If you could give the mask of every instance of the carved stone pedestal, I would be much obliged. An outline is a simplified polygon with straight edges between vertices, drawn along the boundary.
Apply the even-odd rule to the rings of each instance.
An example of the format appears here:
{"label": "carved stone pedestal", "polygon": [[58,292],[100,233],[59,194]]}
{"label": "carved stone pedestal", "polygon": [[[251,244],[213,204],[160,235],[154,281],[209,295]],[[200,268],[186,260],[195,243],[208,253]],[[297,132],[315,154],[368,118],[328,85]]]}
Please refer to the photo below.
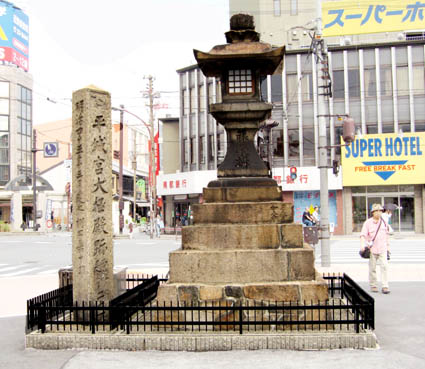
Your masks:
{"label": "carved stone pedestal", "polygon": [[159,287],[157,299],[159,303],[185,304],[206,302],[227,303],[250,303],[266,301],[303,302],[313,302],[328,300],[328,291],[326,282],[316,274],[314,266],[314,253],[312,248],[303,242],[302,226],[293,222],[293,205],[278,201],[281,197],[280,188],[275,186],[245,188],[229,187],[205,188],[203,195],[206,203],[193,206],[194,225],[182,228],[182,249],[170,253],[170,277],[169,282]]}

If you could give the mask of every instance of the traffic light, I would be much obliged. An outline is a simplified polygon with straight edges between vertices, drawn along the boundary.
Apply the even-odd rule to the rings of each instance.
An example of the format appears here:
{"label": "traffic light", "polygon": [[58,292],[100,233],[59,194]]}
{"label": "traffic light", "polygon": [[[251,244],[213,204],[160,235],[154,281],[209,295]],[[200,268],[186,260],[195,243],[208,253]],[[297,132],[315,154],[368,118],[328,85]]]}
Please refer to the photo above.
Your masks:
{"label": "traffic light", "polygon": [[333,160],[332,164],[333,172],[334,175],[338,175],[339,171],[339,161],[337,160]]}
{"label": "traffic light", "polygon": [[343,121],[343,139],[345,143],[345,144],[349,144],[353,141],[355,140],[355,121],[350,117],[345,117]]}
{"label": "traffic light", "polygon": [[297,177],[297,168],[293,166],[291,167],[290,168],[290,176],[292,180],[295,180]]}

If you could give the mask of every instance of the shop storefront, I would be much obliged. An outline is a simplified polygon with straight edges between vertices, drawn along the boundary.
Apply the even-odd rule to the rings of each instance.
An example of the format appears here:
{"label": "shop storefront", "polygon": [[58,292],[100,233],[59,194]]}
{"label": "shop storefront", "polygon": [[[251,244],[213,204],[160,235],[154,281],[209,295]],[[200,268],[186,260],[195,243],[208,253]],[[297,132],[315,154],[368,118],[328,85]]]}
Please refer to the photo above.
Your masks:
{"label": "shop storefront", "polygon": [[[290,168],[273,168],[273,177],[282,188],[284,201],[293,203],[294,207],[294,223],[302,223],[302,214],[306,208],[312,209],[316,206],[320,207],[320,170],[315,167],[297,167],[297,178],[294,180],[291,179]],[[334,175],[330,168],[328,172],[329,206],[329,220],[331,233],[338,234],[343,234],[342,210],[343,206],[342,201],[342,182],[341,175]]]}
{"label": "shop storefront", "polygon": [[[381,134],[367,135],[357,139],[349,146],[342,149],[342,163],[344,195],[347,205],[345,210],[348,222],[347,233],[360,232],[363,222],[369,217],[372,204],[378,203],[385,207],[389,207],[393,210],[390,222],[395,232],[410,232],[423,233],[423,185],[425,181],[425,162],[423,156],[423,150],[425,142],[425,133],[387,134]],[[350,209],[352,214],[350,218]]]}
{"label": "shop storefront", "polygon": [[217,170],[203,171],[184,172],[169,174],[160,174],[157,178],[157,190],[158,196],[161,196],[163,203],[163,215],[166,231],[171,232],[177,227],[188,225],[192,224],[192,204],[202,203],[202,196],[203,188],[207,186],[210,181],[217,179]]}

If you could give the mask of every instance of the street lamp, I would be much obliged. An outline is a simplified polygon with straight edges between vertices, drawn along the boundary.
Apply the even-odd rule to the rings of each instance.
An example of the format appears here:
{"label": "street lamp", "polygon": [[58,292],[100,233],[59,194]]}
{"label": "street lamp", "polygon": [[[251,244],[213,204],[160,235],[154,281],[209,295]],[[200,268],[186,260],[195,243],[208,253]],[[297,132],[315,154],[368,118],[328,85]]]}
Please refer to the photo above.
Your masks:
{"label": "street lamp", "polygon": [[[132,116],[142,122],[142,123],[147,129],[149,133],[151,145],[150,149],[149,164],[152,176],[151,183],[150,210],[150,238],[153,238],[154,228],[154,222],[156,215],[156,180],[155,159],[155,155],[154,134],[153,119],[150,123],[150,125],[141,118],[135,114],[125,109],[123,105],[118,108],[112,107],[112,110],[116,111],[120,111],[122,118],[124,112]],[[120,203],[121,203],[122,199],[122,163],[120,158]],[[121,159],[122,155],[123,146],[121,141],[122,129],[120,122],[120,157]],[[120,215],[122,212],[120,209]]]}

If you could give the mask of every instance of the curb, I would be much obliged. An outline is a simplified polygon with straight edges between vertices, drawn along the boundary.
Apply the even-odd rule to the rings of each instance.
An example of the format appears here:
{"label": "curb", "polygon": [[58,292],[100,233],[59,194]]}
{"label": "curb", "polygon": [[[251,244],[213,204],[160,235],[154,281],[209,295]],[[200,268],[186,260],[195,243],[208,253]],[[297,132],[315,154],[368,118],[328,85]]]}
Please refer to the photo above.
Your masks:
{"label": "curb", "polygon": [[191,351],[195,352],[245,350],[315,350],[356,349],[378,349],[377,337],[371,330],[360,334],[328,332],[308,333],[244,334],[213,333],[209,334],[199,333],[141,334],[105,334],[99,333],[95,334],[75,333],[60,334],[56,333],[31,333],[26,335],[26,348],[53,350],[75,349],[80,350],[108,350],[141,351],[151,350],[160,351]]}

